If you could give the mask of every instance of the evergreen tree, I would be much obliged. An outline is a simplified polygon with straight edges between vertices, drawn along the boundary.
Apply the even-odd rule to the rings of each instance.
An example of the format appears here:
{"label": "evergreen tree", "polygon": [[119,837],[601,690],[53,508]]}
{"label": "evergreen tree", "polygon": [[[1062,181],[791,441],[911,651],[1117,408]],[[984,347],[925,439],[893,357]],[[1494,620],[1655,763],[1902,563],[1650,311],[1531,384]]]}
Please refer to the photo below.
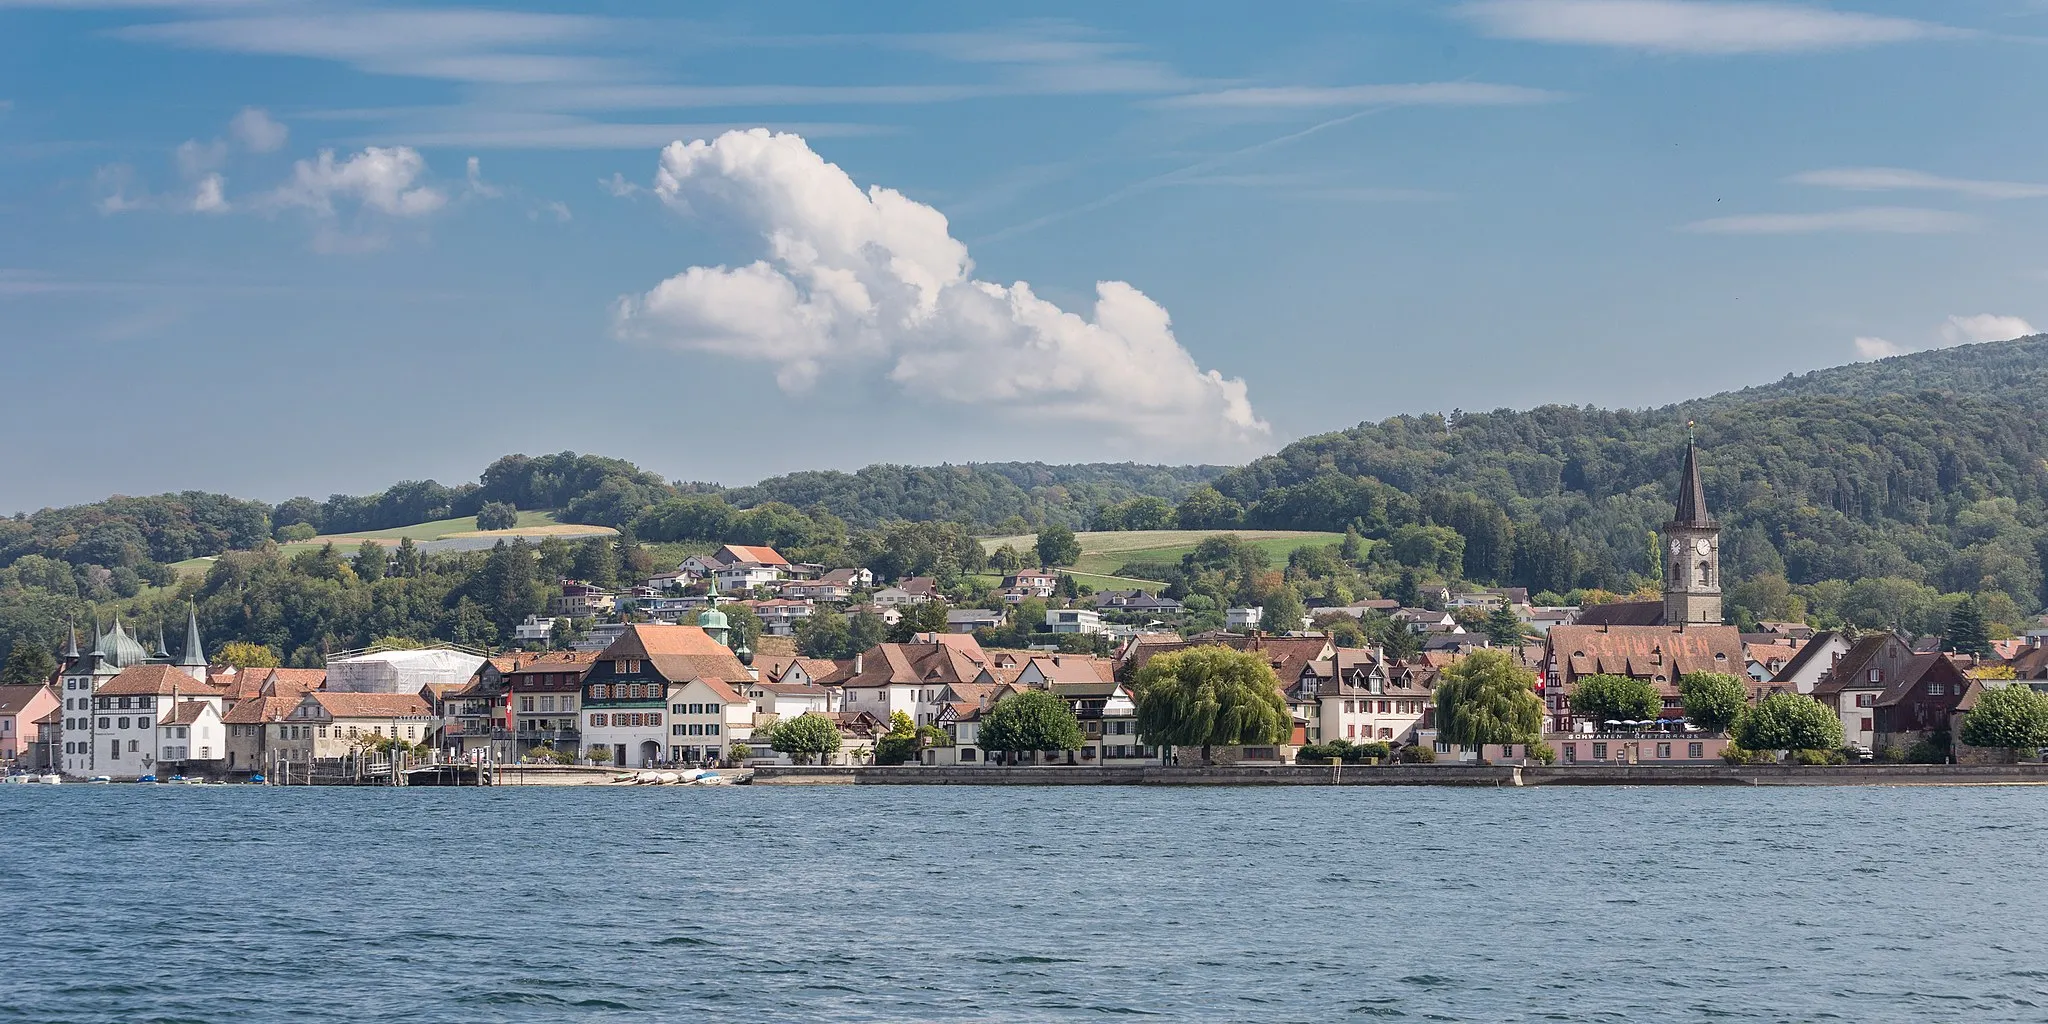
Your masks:
{"label": "evergreen tree", "polygon": [[419,576],[422,570],[423,562],[420,550],[409,536],[400,539],[395,558],[396,574],[402,577],[411,578]]}
{"label": "evergreen tree", "polygon": [[611,587],[617,584],[617,561],[610,541],[603,537],[592,537],[575,544],[570,571],[571,578],[599,587]]}
{"label": "evergreen tree", "polygon": [[45,683],[55,676],[59,668],[55,656],[39,643],[24,638],[16,641],[3,666],[0,666],[0,683],[15,685],[29,685]]}
{"label": "evergreen tree", "polygon": [[1522,624],[1505,600],[1489,613],[1484,623],[1484,631],[1492,645],[1498,647],[1518,646],[1524,642],[1524,632]]}
{"label": "evergreen tree", "polygon": [[1975,597],[1971,596],[1958,603],[1952,611],[1944,635],[1943,650],[1985,657],[1993,653],[1981,606]]}
{"label": "evergreen tree", "polygon": [[376,582],[386,575],[389,564],[389,559],[383,545],[373,540],[364,540],[351,561],[351,566],[357,577],[365,582]]}

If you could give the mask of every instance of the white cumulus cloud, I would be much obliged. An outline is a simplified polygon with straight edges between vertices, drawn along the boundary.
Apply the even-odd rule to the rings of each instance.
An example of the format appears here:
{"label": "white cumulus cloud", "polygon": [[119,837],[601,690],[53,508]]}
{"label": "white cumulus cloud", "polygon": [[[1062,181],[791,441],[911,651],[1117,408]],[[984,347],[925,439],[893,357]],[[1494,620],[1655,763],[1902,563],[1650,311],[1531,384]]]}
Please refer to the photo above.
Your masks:
{"label": "white cumulus cloud", "polygon": [[1972,315],[1950,315],[1937,332],[1930,332],[1921,344],[1902,344],[1879,337],[1865,336],[1855,338],[1853,344],[1859,358],[1867,360],[1881,359],[1911,352],[1969,344],[2000,341],[2029,336],[2040,332],[2026,320],[2016,316],[1983,313]]}
{"label": "white cumulus cloud", "polygon": [[190,204],[190,209],[195,212],[210,213],[226,212],[230,207],[224,193],[224,177],[218,173],[212,173],[205,176],[198,182],[194,196]]}
{"label": "white cumulus cloud", "polygon": [[260,153],[273,152],[285,146],[289,133],[287,126],[275,120],[263,108],[245,107],[230,121],[230,130],[235,139],[250,151]]}
{"label": "white cumulus cloud", "polygon": [[1950,315],[1940,332],[1949,345],[1956,345],[2006,340],[2034,335],[2039,332],[2030,323],[2019,317],[1985,313],[1965,316]]}
{"label": "white cumulus cloud", "polygon": [[439,189],[419,183],[427,170],[422,156],[411,147],[371,147],[338,161],[333,150],[321,150],[316,160],[297,160],[292,179],[269,194],[268,201],[273,207],[302,207],[328,217],[336,213],[336,200],[351,199],[364,208],[399,217],[421,216],[444,206],[448,197]]}
{"label": "white cumulus cloud", "polygon": [[1090,421],[1149,442],[1151,447],[1233,456],[1264,445],[1272,432],[1249,403],[1245,381],[1200,368],[1174,336],[1166,310],[1127,282],[1100,281],[1088,316],[1066,310],[1038,296],[1026,282],[1003,285],[975,279],[966,246],[951,236],[944,214],[879,184],[863,191],[842,169],[818,156],[800,136],[759,130],[727,132],[713,141],[675,142],[664,149],[653,191],[673,209],[734,217],[764,237],[768,255],[744,266],[694,266],[617,305],[617,325],[622,336],[772,365],[783,389],[802,392],[828,372],[875,369],[915,398],[1045,418]]}

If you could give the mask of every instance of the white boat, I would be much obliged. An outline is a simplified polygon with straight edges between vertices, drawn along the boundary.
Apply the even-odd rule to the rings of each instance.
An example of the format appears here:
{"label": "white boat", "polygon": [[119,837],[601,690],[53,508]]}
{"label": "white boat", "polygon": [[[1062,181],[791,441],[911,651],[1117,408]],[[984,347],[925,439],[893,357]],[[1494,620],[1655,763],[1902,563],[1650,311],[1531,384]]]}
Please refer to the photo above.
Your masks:
{"label": "white boat", "polygon": [[24,775],[8,775],[0,778],[0,784],[30,784],[40,782],[40,776]]}
{"label": "white boat", "polygon": [[92,784],[111,784],[111,777],[102,775],[93,777],[88,781]]}
{"label": "white boat", "polygon": [[52,785],[61,784],[63,780],[61,775],[52,773],[40,776],[40,782]]}

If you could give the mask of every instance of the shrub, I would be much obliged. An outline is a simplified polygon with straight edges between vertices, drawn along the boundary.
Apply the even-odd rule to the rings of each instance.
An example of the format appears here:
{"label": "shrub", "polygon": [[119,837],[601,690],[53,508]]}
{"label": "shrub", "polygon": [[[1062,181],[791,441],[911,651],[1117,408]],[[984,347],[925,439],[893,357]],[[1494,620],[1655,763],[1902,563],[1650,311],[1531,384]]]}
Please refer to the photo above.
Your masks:
{"label": "shrub", "polygon": [[1435,763],[1436,755],[1434,749],[1418,744],[1414,744],[1401,749],[1400,760],[1404,763]]}
{"label": "shrub", "polygon": [[1556,751],[1547,744],[1538,743],[1528,745],[1528,759],[1538,764],[1547,765],[1555,764],[1558,758]]}
{"label": "shrub", "polygon": [[1810,749],[1791,750],[1789,757],[1791,763],[1810,766],[1842,764],[1846,760],[1840,750]]}
{"label": "shrub", "polygon": [[479,510],[476,516],[477,528],[481,530],[501,530],[514,528],[517,524],[518,512],[513,504],[502,502],[487,502]]}
{"label": "shrub", "polygon": [[1760,765],[1777,763],[1776,752],[1767,750],[1750,750],[1731,742],[1725,749],[1723,755],[1724,762],[1733,765]]}
{"label": "shrub", "polygon": [[1944,733],[1933,733],[1913,745],[1905,751],[1904,759],[1905,763],[1922,764],[1946,764],[1949,759],[1948,735]]}

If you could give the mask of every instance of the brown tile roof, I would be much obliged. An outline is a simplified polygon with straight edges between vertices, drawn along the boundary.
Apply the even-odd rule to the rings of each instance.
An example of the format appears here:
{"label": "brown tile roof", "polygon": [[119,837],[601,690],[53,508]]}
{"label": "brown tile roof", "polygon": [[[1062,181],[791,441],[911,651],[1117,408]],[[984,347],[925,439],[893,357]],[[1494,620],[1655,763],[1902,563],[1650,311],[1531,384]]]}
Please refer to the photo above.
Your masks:
{"label": "brown tile roof", "polygon": [[846,687],[863,688],[900,684],[971,682],[980,674],[989,659],[970,634],[925,634],[926,641],[906,644],[884,643],[862,654],[862,672],[843,683]]}
{"label": "brown tile roof", "polygon": [[196,723],[199,719],[212,705],[204,701],[181,701],[175,707],[171,716],[159,724],[164,725],[175,725],[188,726]]}
{"label": "brown tile roof", "polygon": [[1081,683],[1114,682],[1114,665],[1109,659],[1086,655],[1064,654],[1039,654],[1032,659],[1032,663],[1037,665],[1040,673],[1050,682],[1061,683]]}
{"label": "brown tile roof", "polygon": [[280,721],[287,717],[301,702],[301,697],[269,696],[260,696],[240,701],[221,718],[224,724],[244,725]]}
{"label": "brown tile roof", "polygon": [[1651,601],[1615,602],[1583,607],[1572,624],[1590,626],[1606,625],[1613,626],[1658,626],[1664,623],[1664,608],[1663,601]]}
{"label": "brown tile roof", "polygon": [[1733,626],[1601,626],[1571,625],[1553,627],[1549,634],[1549,648],[1560,679],[1568,692],[1578,677],[1595,674],[1624,675],[1653,682],[1666,697],[1676,695],[1678,678],[1685,673],[1714,672],[1739,675],[1743,669],[1741,634]]}
{"label": "brown tile roof", "polygon": [[838,712],[825,716],[832,719],[843,735],[859,739],[869,739],[877,737],[886,731],[886,724],[868,712]]}
{"label": "brown tile roof", "polygon": [[1224,646],[1235,650],[1261,653],[1285,685],[1298,679],[1305,665],[1329,658],[1336,647],[1325,637],[1295,638],[1215,634],[1201,639],[1160,643],[1146,642],[1132,647],[1125,668],[1134,673],[1154,656],[1199,646]]}
{"label": "brown tile roof", "polygon": [[722,563],[728,565],[736,563],[747,562],[770,566],[789,566],[787,560],[772,547],[726,544],[713,556]]}
{"label": "brown tile roof", "polygon": [[1939,651],[1915,655],[1896,679],[1889,680],[1886,689],[1876,698],[1876,706],[1889,707],[1897,704],[1910,695],[1914,688],[1930,675],[1961,688],[1967,686],[1969,681],[1960,668],[1946,655]]}
{"label": "brown tile roof", "polygon": [[427,703],[417,694],[346,693],[325,691],[309,693],[305,698],[317,702],[331,719],[429,717],[432,712]]}
{"label": "brown tile roof", "polygon": [[1802,643],[1798,650],[1774,675],[1772,681],[1789,681],[1806,667],[1808,663],[1829,649],[1831,642],[1836,635],[1835,631],[1830,630],[1816,633]]}
{"label": "brown tile roof", "polygon": [[[1834,696],[1847,689],[1883,689],[1905,669],[1912,656],[1911,649],[1897,637],[1887,633],[1876,633],[1859,638],[1853,642],[1847,652],[1820,676],[1812,692],[1815,697]],[[1874,667],[1881,669],[1881,678],[1874,684],[1868,679],[1869,669]],[[1777,677],[1783,679],[1792,671],[1789,667]],[[1823,645],[1815,643],[1808,645],[1817,650]]]}
{"label": "brown tile roof", "polygon": [[829,694],[830,690],[823,686],[814,684],[788,683],[763,681],[749,684],[753,687],[779,695],[802,696],[817,696]]}
{"label": "brown tile roof", "polygon": [[2023,649],[2016,657],[2010,659],[2011,666],[2014,670],[2016,678],[2022,680],[2036,680],[2048,678],[2048,646]]}
{"label": "brown tile roof", "polygon": [[176,666],[157,664],[145,664],[124,669],[97,690],[96,695],[117,696],[151,695],[222,696],[221,691],[209,684],[194,679]]}
{"label": "brown tile roof", "polygon": [[664,678],[673,683],[702,680],[727,703],[738,703],[744,700],[727,681],[749,682],[751,677],[734,652],[697,626],[633,624],[601,654],[602,659],[645,657]]}
{"label": "brown tile roof", "polygon": [[266,681],[265,695],[290,696],[321,689],[325,684],[327,673],[324,668],[279,668],[269,670],[269,677]]}
{"label": "brown tile roof", "polygon": [[55,691],[42,684],[27,684],[23,685],[0,685],[0,715],[20,715],[38,695],[49,691],[55,700]]}

